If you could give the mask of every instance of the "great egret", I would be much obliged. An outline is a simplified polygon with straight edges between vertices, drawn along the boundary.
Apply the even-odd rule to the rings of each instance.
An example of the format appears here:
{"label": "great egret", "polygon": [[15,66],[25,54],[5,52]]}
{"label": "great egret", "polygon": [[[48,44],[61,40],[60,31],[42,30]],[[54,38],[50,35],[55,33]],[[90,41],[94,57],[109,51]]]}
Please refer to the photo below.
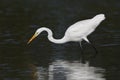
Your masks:
{"label": "great egret", "polygon": [[28,41],[28,44],[42,32],[45,31],[48,33],[48,37],[49,41],[53,42],[54,43],[60,44],[72,41],[76,42],[80,42],[81,45],[81,41],[84,40],[89,43],[90,43],[88,39],[87,38],[88,35],[92,33],[101,22],[105,19],[105,15],[103,14],[99,14],[97,15],[91,19],[87,19],[85,20],[79,21],[72,25],[67,29],[63,38],[61,39],[57,39],[53,38],[53,34],[51,30],[48,28],[44,27],[37,29],[35,33],[32,38]]}

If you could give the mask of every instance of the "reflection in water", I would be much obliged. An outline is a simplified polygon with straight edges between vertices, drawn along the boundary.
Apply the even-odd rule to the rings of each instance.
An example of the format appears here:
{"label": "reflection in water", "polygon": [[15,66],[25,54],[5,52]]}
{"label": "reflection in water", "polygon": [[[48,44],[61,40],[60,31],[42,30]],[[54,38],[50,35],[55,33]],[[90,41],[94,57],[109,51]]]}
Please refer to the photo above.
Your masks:
{"label": "reflection in water", "polygon": [[37,72],[34,74],[38,77],[37,80],[105,80],[105,78],[103,78],[103,75],[104,69],[99,68],[95,67],[93,67],[89,66],[89,63],[88,62],[84,64],[81,63],[76,61],[77,62],[71,62],[59,60],[54,62],[50,65],[49,66],[48,70],[44,69],[45,68],[39,67],[37,68]]}
{"label": "reflection in water", "polygon": [[38,78],[36,79],[35,77],[35,80],[44,80],[48,80],[47,76],[48,78],[47,71],[45,68],[41,67],[37,67],[37,70],[35,74],[33,75]]}

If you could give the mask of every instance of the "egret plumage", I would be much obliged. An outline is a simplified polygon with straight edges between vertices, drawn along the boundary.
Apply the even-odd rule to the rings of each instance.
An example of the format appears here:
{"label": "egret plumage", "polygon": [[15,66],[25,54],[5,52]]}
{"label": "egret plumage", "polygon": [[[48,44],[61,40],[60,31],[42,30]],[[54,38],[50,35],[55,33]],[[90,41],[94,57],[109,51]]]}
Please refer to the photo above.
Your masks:
{"label": "egret plumage", "polygon": [[94,17],[93,18],[80,21],[77,22],[69,27],[66,31],[64,36],[62,37],[64,38],[58,39],[53,38],[53,34],[51,30],[49,29],[50,28],[42,27],[36,30],[35,34],[33,36],[28,42],[28,44],[42,32],[45,31],[48,33],[48,36],[47,36],[49,40],[50,41],[57,44],[60,44],[72,41],[77,42],[79,42],[81,45],[81,41],[84,40],[89,43],[90,43],[88,39],[87,38],[88,35],[92,33],[101,22],[105,19],[105,15],[103,14],[99,14]]}

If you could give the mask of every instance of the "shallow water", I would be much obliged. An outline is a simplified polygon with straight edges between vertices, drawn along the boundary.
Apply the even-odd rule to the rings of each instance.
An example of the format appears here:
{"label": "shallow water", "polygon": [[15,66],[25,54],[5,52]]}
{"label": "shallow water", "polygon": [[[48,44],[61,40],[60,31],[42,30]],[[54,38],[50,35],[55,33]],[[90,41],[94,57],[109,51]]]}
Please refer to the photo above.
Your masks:
{"label": "shallow water", "polygon": [[[71,1],[67,0],[54,0],[50,1],[46,0],[27,0],[23,1],[17,0],[0,0],[0,80],[120,80],[120,54],[120,26],[119,28],[120,14],[119,10],[120,6],[120,0],[111,0],[107,1],[101,0],[94,0],[90,1],[86,0],[75,0]],[[26,43],[33,34],[37,28],[44,26],[49,27],[53,32],[55,38],[62,38],[67,28],[71,25],[77,21],[90,18],[100,13],[104,13],[106,16],[106,20],[102,22],[96,30],[88,37],[89,39],[97,49],[98,55],[94,58],[92,57],[95,53],[93,48],[89,44],[85,42],[82,43],[84,51],[85,61],[83,64],[81,54],[81,49],[79,43],[71,42],[63,44],[58,45],[52,43],[47,40],[47,34],[44,32],[29,45]]]}

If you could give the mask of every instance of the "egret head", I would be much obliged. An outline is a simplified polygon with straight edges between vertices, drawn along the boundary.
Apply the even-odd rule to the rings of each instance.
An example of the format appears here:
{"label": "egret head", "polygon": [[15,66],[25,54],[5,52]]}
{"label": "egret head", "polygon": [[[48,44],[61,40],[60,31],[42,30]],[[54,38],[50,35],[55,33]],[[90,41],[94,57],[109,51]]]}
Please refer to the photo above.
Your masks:
{"label": "egret head", "polygon": [[27,44],[29,44],[32,40],[33,42],[33,38],[34,39],[39,35],[41,31],[38,29],[37,29],[35,33],[30,39]]}

